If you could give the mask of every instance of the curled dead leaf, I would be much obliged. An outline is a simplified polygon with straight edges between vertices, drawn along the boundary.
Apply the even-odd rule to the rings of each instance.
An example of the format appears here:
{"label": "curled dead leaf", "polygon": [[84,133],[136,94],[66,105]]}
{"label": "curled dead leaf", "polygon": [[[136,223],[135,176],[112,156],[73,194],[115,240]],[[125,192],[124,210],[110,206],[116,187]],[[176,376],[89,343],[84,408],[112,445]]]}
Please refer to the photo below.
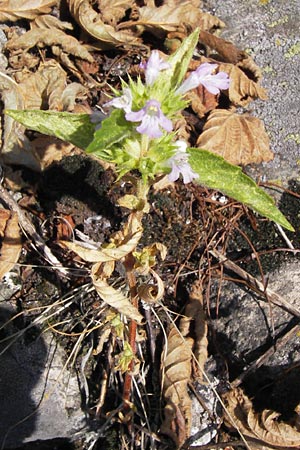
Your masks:
{"label": "curled dead leaf", "polygon": [[131,25],[138,28],[139,34],[147,31],[160,38],[166,36],[164,35],[168,32],[180,31],[187,35],[187,30],[195,29],[198,26],[201,19],[200,2],[198,1],[185,0],[185,1],[176,2],[164,1],[162,5],[158,7],[152,4],[141,7],[138,11],[139,13],[139,17],[136,21],[132,21]]}
{"label": "curled dead leaf", "polygon": [[148,283],[149,284],[142,284],[142,285],[138,287],[138,296],[143,300],[146,302],[151,304],[156,303],[163,298],[165,290],[164,289],[164,284],[162,280],[159,276],[154,270],[150,269],[150,272],[155,279],[156,283],[156,285]]}
{"label": "curled dead leaf", "polygon": [[104,49],[108,47],[124,45],[138,45],[142,42],[130,31],[118,31],[112,26],[104,23],[100,15],[93,8],[89,0],[68,0],[70,11],[74,18],[84,31],[101,43]]}
{"label": "curled dead leaf", "polygon": [[203,44],[216,52],[220,55],[223,60],[229,63],[236,64],[245,57],[245,53],[239,49],[231,42],[225,40],[206,31],[201,30],[199,36],[199,41]]}
{"label": "curled dead leaf", "polygon": [[0,22],[5,22],[9,21],[14,22],[21,19],[26,19],[33,20],[36,16],[49,13],[51,11],[51,7],[57,4],[57,0],[5,0],[1,1],[0,8]]}
{"label": "curled dead leaf", "polygon": [[0,209],[0,234],[2,242],[0,256],[0,279],[11,270],[18,261],[22,248],[22,242],[18,216],[16,213]]}
{"label": "curled dead leaf", "polygon": [[21,53],[36,46],[40,48],[48,47],[52,47],[52,51],[56,54],[60,51],[67,55],[71,54],[76,57],[88,61],[92,63],[94,60],[90,53],[86,49],[76,38],[67,34],[63,31],[56,28],[55,30],[46,28],[45,29],[35,28],[28,31],[23,35],[14,37],[6,44],[6,47],[10,52]]}
{"label": "curled dead leaf", "polygon": [[[224,63],[221,63],[218,68],[218,72],[222,71],[228,74],[230,79],[230,84],[228,92],[229,98],[232,103],[237,106],[245,106],[254,99],[258,98],[262,100],[267,100],[267,95],[265,89],[260,86],[257,82],[249,78],[246,74],[241,68],[236,65]],[[248,57],[246,65],[252,67],[252,71],[254,71],[253,60],[252,63]]]}
{"label": "curled dead leaf", "polygon": [[270,150],[269,145],[269,139],[263,124],[259,119],[246,114],[241,115],[224,109],[218,109],[211,112],[200,136],[197,141],[197,147],[205,149],[220,155],[227,161],[237,165],[246,165],[252,163],[260,163],[269,161],[273,159],[273,154]]}
{"label": "curled dead leaf", "polygon": [[185,338],[179,333],[177,329],[173,327],[169,332],[166,350],[166,354],[165,358],[162,362],[163,380],[163,394],[166,401],[166,405],[164,409],[164,414],[165,418],[161,428],[162,433],[169,435],[179,448],[190,435],[191,425],[191,400],[188,393],[188,385],[191,375],[191,363],[193,339],[189,338]]}
{"label": "curled dead leaf", "polygon": [[[27,166],[34,170],[38,170],[39,166],[38,162],[34,154],[33,149],[29,141],[24,134],[25,128],[20,124],[5,114],[2,125],[1,158],[2,162],[9,164],[17,164]],[[24,101],[23,94],[17,83],[11,78],[0,71],[0,95],[6,109],[24,109]]]}
{"label": "curled dead leaf", "polygon": [[116,233],[112,239],[113,243],[106,247],[103,246],[98,249],[91,249],[84,246],[81,242],[77,241],[70,242],[68,241],[60,241],[61,245],[76,253],[84,260],[88,262],[104,262],[121,260],[123,258],[128,254],[134,251],[138,243],[142,236],[142,227],[140,221],[134,213],[130,215],[128,223],[125,225],[123,230]]}
{"label": "curled dead leaf", "polygon": [[114,261],[103,263],[97,263],[93,265],[91,272],[92,281],[97,293],[103,301],[114,308],[120,313],[135,321],[140,324],[142,322],[143,316],[138,312],[137,308],[133,306],[128,298],[120,291],[109,285],[107,279],[111,274],[114,268]]}
{"label": "curled dead leaf", "polygon": [[112,25],[115,28],[119,22],[125,17],[127,11],[136,7],[134,0],[113,0],[115,1],[107,0],[98,0],[99,10],[100,10],[102,19],[104,23]]}
{"label": "curled dead leaf", "polygon": [[226,404],[228,417],[224,420],[227,426],[232,428],[232,424],[229,417],[230,414],[235,421],[234,426],[239,428],[239,432],[244,434],[246,438],[252,438],[261,443],[260,448],[268,449],[281,448],[287,448],[299,447],[300,443],[300,421],[298,415],[295,421],[292,419],[288,422],[280,421],[280,414],[274,411],[268,410],[264,410],[261,412],[255,412],[251,401],[243,392],[239,387],[237,389],[230,391],[224,395],[224,400]]}

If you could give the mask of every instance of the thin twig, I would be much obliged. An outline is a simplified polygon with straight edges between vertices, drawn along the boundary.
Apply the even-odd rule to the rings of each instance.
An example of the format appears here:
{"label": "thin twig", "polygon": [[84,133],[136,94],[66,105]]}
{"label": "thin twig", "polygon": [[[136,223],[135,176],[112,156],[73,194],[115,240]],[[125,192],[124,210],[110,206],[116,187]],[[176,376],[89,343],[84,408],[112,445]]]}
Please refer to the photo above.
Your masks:
{"label": "thin twig", "polygon": [[226,268],[234,272],[247,282],[254,290],[264,294],[270,302],[280,307],[284,310],[297,317],[300,318],[300,311],[292,305],[281,296],[264,285],[264,284],[234,263],[225,256],[216,250],[210,250],[210,254],[220,261]]}

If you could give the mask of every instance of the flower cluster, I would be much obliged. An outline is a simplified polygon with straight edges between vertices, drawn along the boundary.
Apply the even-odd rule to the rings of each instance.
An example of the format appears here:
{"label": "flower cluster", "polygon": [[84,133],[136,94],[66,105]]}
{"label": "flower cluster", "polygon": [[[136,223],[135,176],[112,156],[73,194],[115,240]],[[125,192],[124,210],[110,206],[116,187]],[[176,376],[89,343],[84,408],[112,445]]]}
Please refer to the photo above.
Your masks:
{"label": "flower cluster", "polygon": [[[124,83],[121,95],[109,101],[104,105],[123,110],[126,121],[136,123],[135,131],[152,139],[164,138],[173,131],[173,124],[171,119],[180,109],[183,103],[183,97],[186,92],[201,85],[212,94],[217,95],[222,90],[228,89],[230,81],[228,75],[223,72],[215,73],[219,64],[206,63],[202,64],[186,78],[180,86],[169,90],[164,90],[164,83],[159,76],[161,72],[172,68],[170,64],[161,57],[158,51],[153,50],[147,62],[140,65],[145,73],[145,85],[139,80],[137,84],[131,81],[128,85]],[[188,160],[187,145],[184,141],[171,142],[174,138],[174,133],[169,138],[169,144],[170,151],[165,152],[165,159],[159,158],[163,163],[162,168],[170,167],[169,179],[174,182],[182,175],[184,183],[188,183],[199,176],[191,168]],[[146,150],[149,159],[152,153]],[[155,143],[150,145],[149,149],[155,147]],[[129,156],[132,152],[128,152],[128,143],[126,152]],[[145,155],[144,149],[141,154]]]}

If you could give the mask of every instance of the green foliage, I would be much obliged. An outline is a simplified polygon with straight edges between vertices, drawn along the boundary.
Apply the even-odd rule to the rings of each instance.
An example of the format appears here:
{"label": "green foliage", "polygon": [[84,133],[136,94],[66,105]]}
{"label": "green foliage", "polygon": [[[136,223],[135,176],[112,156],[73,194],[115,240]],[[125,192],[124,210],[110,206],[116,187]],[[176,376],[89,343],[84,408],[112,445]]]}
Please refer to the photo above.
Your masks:
{"label": "green foliage", "polygon": [[47,135],[54,136],[71,143],[80,148],[85,149],[87,148],[93,139],[95,129],[95,125],[91,123],[89,114],[74,114],[66,112],[47,111],[35,110],[6,110],[5,113],[22,124],[27,128]]}
{"label": "green foliage", "polygon": [[292,226],[274,204],[274,200],[250,178],[243,173],[240,167],[231,164],[227,162],[221,157],[206,150],[195,148],[188,149],[189,156],[189,162],[193,170],[199,174],[199,183],[211,188],[216,189],[246,205],[263,216],[281,225],[290,231],[294,231]]}

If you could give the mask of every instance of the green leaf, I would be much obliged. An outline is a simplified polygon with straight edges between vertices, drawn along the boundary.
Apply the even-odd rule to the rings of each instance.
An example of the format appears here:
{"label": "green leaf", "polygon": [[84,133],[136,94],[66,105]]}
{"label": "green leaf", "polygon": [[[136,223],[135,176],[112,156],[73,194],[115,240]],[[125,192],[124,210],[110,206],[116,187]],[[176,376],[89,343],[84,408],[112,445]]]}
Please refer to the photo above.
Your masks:
{"label": "green leaf", "polygon": [[86,149],[93,139],[95,128],[95,126],[91,123],[89,114],[74,114],[66,112],[31,110],[6,110],[5,113],[29,129],[48,135],[57,137],[65,141],[69,142],[82,149]]}
{"label": "green leaf", "polygon": [[242,172],[241,168],[230,164],[221,157],[206,150],[195,148],[188,149],[189,156],[189,162],[193,170],[199,174],[199,183],[211,188],[215,189],[231,197],[248,206],[255,211],[291,231],[294,231],[293,227],[275,205],[274,200],[250,178]]}
{"label": "green leaf", "polygon": [[106,155],[108,149],[115,144],[132,135],[133,129],[132,124],[126,121],[124,115],[124,111],[120,109],[116,109],[112,111],[110,116],[104,120],[103,120],[101,128],[95,132],[95,135],[93,140],[87,148],[86,151],[89,153],[94,153],[101,158],[101,154],[102,150]]}
{"label": "green leaf", "polygon": [[157,85],[161,87],[165,92],[175,89],[180,85],[186,73],[195,48],[198,42],[199,36],[199,29],[197,29],[192,33],[185,39],[183,41],[179,48],[167,59],[171,66],[170,69],[165,70],[160,73],[159,78]]}

